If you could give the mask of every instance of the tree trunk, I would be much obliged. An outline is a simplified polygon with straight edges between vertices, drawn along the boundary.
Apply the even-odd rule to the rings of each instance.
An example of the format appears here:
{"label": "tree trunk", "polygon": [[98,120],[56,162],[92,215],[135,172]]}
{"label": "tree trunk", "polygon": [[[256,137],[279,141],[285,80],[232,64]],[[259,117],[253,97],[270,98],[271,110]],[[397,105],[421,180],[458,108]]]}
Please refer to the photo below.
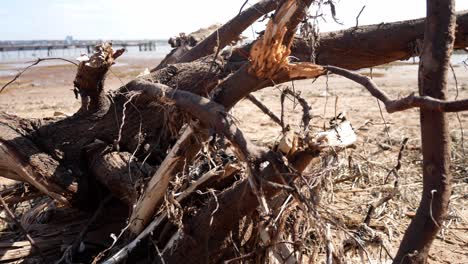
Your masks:
{"label": "tree trunk", "polygon": [[[317,47],[313,48],[309,40],[304,38],[296,37],[291,48],[291,55],[301,61],[311,61],[311,57],[315,57],[315,63],[322,65],[331,65],[352,70],[376,66],[400,60],[407,60],[414,56],[419,56],[422,49],[422,43],[424,36],[424,32],[425,18],[419,19],[373,25],[360,26],[338,31],[322,33],[318,36]],[[457,27],[454,46],[455,49],[462,49],[468,46],[468,11],[458,12],[456,18]],[[245,62],[249,53],[251,45],[246,45],[241,49],[235,50],[229,60],[233,65],[239,65]],[[315,50],[315,54],[311,53]]]}
{"label": "tree trunk", "polygon": [[[422,198],[415,217],[411,222],[405,234],[393,263],[426,263],[430,247],[441,227],[446,219],[451,193],[450,154],[450,140],[447,115],[440,111],[421,110],[420,114],[423,161],[423,189]],[[455,35],[454,0],[427,0],[427,18],[425,27],[424,44],[419,67],[419,90],[420,94],[444,100],[447,99],[447,73]]]}

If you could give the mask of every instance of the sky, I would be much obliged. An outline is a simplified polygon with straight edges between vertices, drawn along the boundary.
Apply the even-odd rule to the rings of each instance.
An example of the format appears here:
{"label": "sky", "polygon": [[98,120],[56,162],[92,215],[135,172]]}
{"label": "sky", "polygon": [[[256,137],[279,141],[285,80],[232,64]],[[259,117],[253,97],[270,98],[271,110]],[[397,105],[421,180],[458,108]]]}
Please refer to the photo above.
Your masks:
{"label": "sky", "polygon": [[[41,39],[62,40],[69,34],[75,39],[100,39],[105,40],[128,39],[166,39],[181,32],[191,32],[215,23],[223,23],[238,14],[240,8],[245,0],[107,0],[0,0],[0,40],[28,40]],[[337,0],[337,17],[344,25],[337,24],[331,19],[328,6],[324,7],[323,13],[326,21],[320,21],[320,31],[325,32],[354,26],[356,16],[364,5],[366,6],[359,19],[360,25],[403,20],[425,17],[425,0]],[[252,31],[262,31],[266,22],[257,23],[243,34],[252,38]],[[468,10],[468,0],[456,0],[456,10]],[[246,7],[256,3],[256,0],[249,0]]]}

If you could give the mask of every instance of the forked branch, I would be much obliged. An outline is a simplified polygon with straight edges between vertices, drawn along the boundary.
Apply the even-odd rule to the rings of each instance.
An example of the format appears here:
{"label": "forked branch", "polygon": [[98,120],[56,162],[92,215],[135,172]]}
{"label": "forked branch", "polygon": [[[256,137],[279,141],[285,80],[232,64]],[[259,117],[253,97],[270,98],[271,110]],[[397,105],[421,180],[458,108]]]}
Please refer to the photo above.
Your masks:
{"label": "forked branch", "polygon": [[373,96],[383,102],[388,113],[392,113],[405,110],[412,108],[420,108],[425,110],[429,110],[441,112],[453,112],[468,111],[468,99],[452,101],[448,101],[434,98],[429,96],[418,96],[413,93],[406,97],[396,100],[392,100],[385,92],[380,89],[372,79],[354,72],[342,68],[331,66],[325,66],[324,68],[330,72],[344,77],[360,84],[366,88],[371,94]]}

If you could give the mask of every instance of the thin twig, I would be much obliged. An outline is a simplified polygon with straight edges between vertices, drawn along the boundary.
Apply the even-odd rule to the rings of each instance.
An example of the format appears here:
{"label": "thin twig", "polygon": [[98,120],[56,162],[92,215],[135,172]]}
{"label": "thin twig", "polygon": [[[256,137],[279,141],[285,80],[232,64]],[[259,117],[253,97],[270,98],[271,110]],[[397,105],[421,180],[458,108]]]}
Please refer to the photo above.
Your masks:
{"label": "thin twig", "polygon": [[276,123],[281,126],[282,126],[282,123],[280,118],[275,114],[266,106],[252,94],[250,94],[246,97],[263,112],[267,115]]}
{"label": "thin twig", "polygon": [[431,199],[429,211],[430,211],[430,216],[435,225],[439,228],[440,228],[440,226],[438,222],[436,220],[433,215],[433,206],[434,194],[437,193],[437,190],[433,189],[432,191],[431,189]]}
{"label": "thin twig", "polygon": [[245,1],[242,5],[239,11],[238,15],[240,15],[242,13],[243,9],[248,2],[250,0],[245,0]]}
{"label": "thin twig", "polygon": [[251,252],[246,254],[238,257],[227,260],[224,261],[223,264],[238,263],[242,263],[242,260],[249,259],[255,257],[255,252]]}
{"label": "thin twig", "polygon": [[406,97],[398,100],[393,100],[375,84],[372,79],[357,73],[341,68],[333,66],[326,66],[323,68],[332,73],[337,74],[356,82],[363,86],[375,97],[384,103],[388,113],[392,113],[405,110],[412,108],[419,108],[427,110],[442,112],[453,112],[468,111],[468,99],[449,101],[442,100],[427,96],[417,96],[412,93]]}
{"label": "thin twig", "polygon": [[404,138],[398,154],[397,163],[395,167],[391,170],[389,172],[384,182],[385,184],[387,181],[387,180],[391,173],[395,174],[396,177],[398,177],[398,172],[401,167],[401,161],[403,153],[403,149],[404,150],[407,143],[409,139],[410,138]]}
{"label": "thin twig", "polygon": [[286,128],[284,118],[284,103],[286,95],[285,93],[281,93],[280,100],[281,111],[280,118],[280,124],[282,128],[282,133],[284,133],[286,132]]}
{"label": "thin twig", "polygon": [[383,114],[383,112],[380,103],[378,99],[376,99],[380,114],[382,120],[384,124],[384,132],[386,133],[388,144],[391,144],[391,140],[389,132],[389,127],[387,122]]}
{"label": "thin twig", "polygon": [[7,86],[14,82],[25,72],[29,69],[43,61],[50,60],[60,60],[68,62],[75,65],[75,66],[79,66],[76,63],[67,59],[61,58],[57,58],[53,57],[55,58],[39,58],[30,65],[25,68],[18,73],[18,74],[14,76],[12,80],[11,80],[5,84],[4,84],[0,90],[0,93],[2,93]]}
{"label": "thin twig", "polygon": [[370,205],[366,216],[363,222],[367,225],[369,225],[372,217],[372,215],[375,210],[375,209],[392,199],[398,192],[398,180],[396,180],[394,185],[394,189],[387,195],[384,197],[383,197]]}
{"label": "thin twig", "polygon": [[327,107],[328,102],[329,86],[329,74],[327,70],[326,77],[325,98],[324,111],[323,116],[325,119]]}
{"label": "thin twig", "polygon": [[311,109],[311,107],[310,106],[305,99],[301,97],[299,93],[293,91],[288,88],[287,88],[283,90],[283,94],[288,94],[292,96],[296,99],[297,99],[300,105],[302,106],[303,110],[303,114],[302,119],[304,132],[305,131],[309,130],[308,129],[309,124],[312,118],[311,113],[310,115]]}
{"label": "thin twig", "polygon": [[211,73],[215,64],[216,64],[216,60],[219,55],[220,50],[221,50],[220,46],[220,42],[219,29],[216,29],[216,51],[211,64],[208,72]]}
{"label": "thin twig", "polygon": [[103,199],[100,203],[98,208],[96,210],[91,218],[90,218],[85,226],[74,241],[72,245],[67,248],[60,259],[54,263],[63,263],[61,262],[68,258],[72,258],[73,256],[79,248],[85,236],[88,232],[92,224],[96,221],[97,217],[101,214],[104,207],[111,199],[113,195],[109,195]]}
{"label": "thin twig", "polygon": [[355,28],[358,28],[359,22],[359,18],[361,14],[364,10],[366,6],[367,5],[364,5],[358,14],[356,18],[356,24]]}
{"label": "thin twig", "polygon": [[333,262],[333,257],[334,249],[332,241],[331,236],[330,224],[328,224],[327,223],[325,232],[326,248],[326,263],[328,264],[332,264]]}

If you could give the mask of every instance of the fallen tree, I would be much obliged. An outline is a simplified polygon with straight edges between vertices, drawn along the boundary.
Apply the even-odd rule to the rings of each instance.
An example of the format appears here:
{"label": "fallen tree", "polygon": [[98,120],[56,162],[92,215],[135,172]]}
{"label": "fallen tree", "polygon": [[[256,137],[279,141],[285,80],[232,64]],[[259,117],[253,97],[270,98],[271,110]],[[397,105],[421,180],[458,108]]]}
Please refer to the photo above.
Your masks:
{"label": "fallen tree", "polygon": [[[280,146],[275,150],[252,144],[235,124],[228,112],[234,105],[253,92],[274,85],[293,80],[318,77],[328,72],[341,75],[362,84],[392,112],[418,107],[422,112],[468,111],[468,102],[464,100],[450,102],[432,92],[393,101],[367,78],[340,68],[355,69],[374,66],[418,55],[421,40],[430,33],[424,33],[424,19],[418,20],[352,28],[348,30],[321,35],[316,42],[318,46],[312,49],[307,39],[295,38],[295,32],[313,1],[262,1],[241,13],[191,48],[186,46],[178,52],[173,52],[149,74],[128,83],[116,91],[106,92],[104,88],[106,73],[123,51],[114,51],[109,43],[97,46],[91,57],[81,59],[74,84],[82,100],[82,108],[71,117],[35,120],[24,119],[4,113],[0,114],[0,176],[27,182],[62,206],[90,210],[97,209],[96,200],[103,200],[103,193],[109,193],[126,205],[130,212],[122,239],[115,241],[117,250],[102,251],[93,262],[117,263],[128,257],[139,258],[130,254],[151,232],[155,242],[155,251],[151,258],[169,263],[192,262],[213,262],[234,257],[229,239],[239,225],[252,226],[246,216],[254,216],[256,209],[261,220],[256,231],[264,251],[261,255],[270,261],[300,262],[293,254],[295,248],[284,244],[276,244],[279,226],[272,221],[272,213],[281,209],[281,203],[276,202],[288,194],[307,205],[307,213],[315,215],[314,205],[307,201],[297,189],[295,181],[312,161],[322,155],[328,155],[331,148],[338,150],[352,144],[355,136],[346,120],[323,133],[313,133],[307,130],[308,121],[304,122],[304,131],[284,135],[286,150]],[[224,56],[218,56],[223,48],[237,39],[240,33],[264,14],[274,10],[275,14],[269,21],[264,34],[251,44],[245,45]],[[446,36],[457,48],[468,47],[468,12],[457,14],[458,31]],[[255,244],[256,235],[245,236],[238,230],[240,244]],[[426,249],[420,257],[423,262],[432,239],[426,239],[421,247]],[[209,198],[197,198],[197,190],[212,194]],[[67,258],[74,259],[77,248],[72,246]],[[194,176],[193,169],[204,167],[200,175]],[[453,44],[443,47],[449,55]],[[290,62],[290,56],[298,58],[299,62]],[[234,201],[242,196],[243,203]],[[438,222],[444,214],[442,208]],[[402,252],[409,252],[403,245]]]}

